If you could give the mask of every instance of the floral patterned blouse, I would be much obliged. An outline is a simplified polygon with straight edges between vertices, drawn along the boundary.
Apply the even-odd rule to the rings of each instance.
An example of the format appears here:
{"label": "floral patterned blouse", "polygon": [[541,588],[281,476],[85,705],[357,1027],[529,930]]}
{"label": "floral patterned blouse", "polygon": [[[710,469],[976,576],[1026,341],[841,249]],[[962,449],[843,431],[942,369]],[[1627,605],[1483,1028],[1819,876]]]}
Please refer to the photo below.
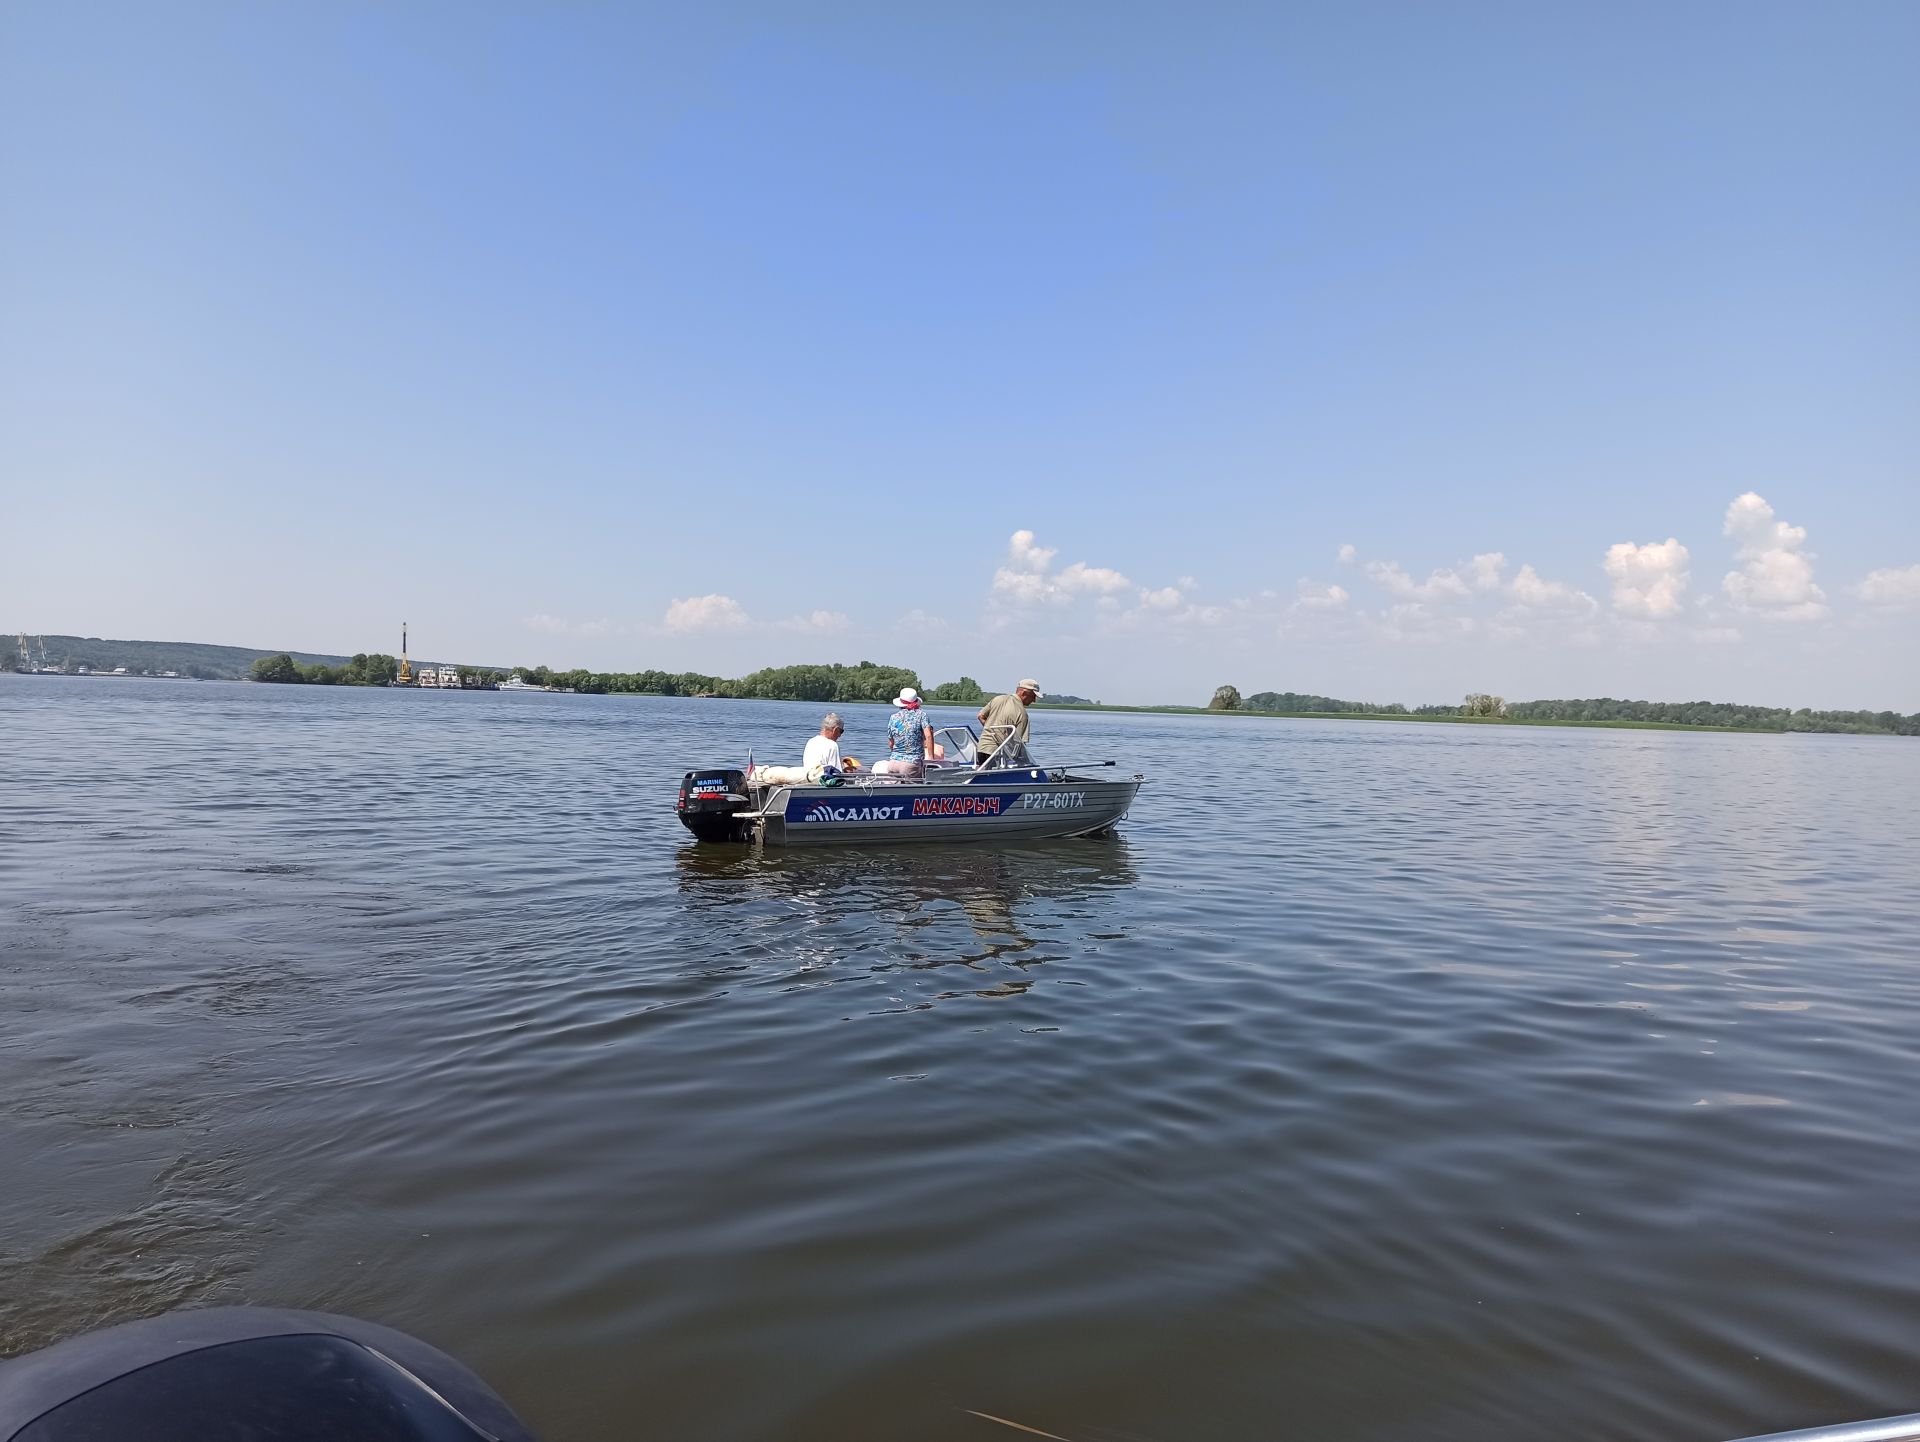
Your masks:
{"label": "floral patterned blouse", "polygon": [[926,759],[924,728],[931,725],[923,709],[902,709],[892,715],[887,723],[889,759],[922,762]]}

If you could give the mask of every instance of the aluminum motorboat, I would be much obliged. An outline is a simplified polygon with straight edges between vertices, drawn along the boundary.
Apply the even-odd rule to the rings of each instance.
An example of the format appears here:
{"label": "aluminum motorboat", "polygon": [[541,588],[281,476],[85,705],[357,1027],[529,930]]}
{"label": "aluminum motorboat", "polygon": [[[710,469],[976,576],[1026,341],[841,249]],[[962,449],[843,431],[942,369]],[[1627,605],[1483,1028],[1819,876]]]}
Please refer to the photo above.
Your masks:
{"label": "aluminum motorboat", "polygon": [[851,770],[801,781],[758,781],[753,766],[686,771],[681,781],[676,811],[683,824],[701,841],[779,845],[888,843],[926,840],[1015,842],[1105,834],[1125,818],[1145,778],[1097,774],[1116,767],[1113,761],[1051,765],[1036,764],[1021,744],[1011,737],[985,759],[977,755],[978,737],[963,725],[935,733],[941,759],[929,763],[920,777],[904,778]]}

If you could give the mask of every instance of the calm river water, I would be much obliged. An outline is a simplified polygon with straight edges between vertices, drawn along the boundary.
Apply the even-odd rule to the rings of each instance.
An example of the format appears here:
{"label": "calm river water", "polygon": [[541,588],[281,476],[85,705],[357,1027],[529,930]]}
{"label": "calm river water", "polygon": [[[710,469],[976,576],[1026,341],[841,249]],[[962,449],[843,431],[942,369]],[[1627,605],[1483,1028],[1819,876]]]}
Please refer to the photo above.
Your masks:
{"label": "calm river water", "polygon": [[[982,1412],[1082,1442],[1430,1438],[1703,1439],[1920,1407],[1920,744],[1913,741],[1036,713],[1036,750],[1057,760],[1113,756],[1152,779],[1118,838],[1030,849],[772,853],[694,847],[671,814],[682,768],[799,751],[819,708],[795,705],[0,677],[0,1354],[176,1306],[244,1300],[348,1311],[416,1331],[475,1365],[551,1441],[1017,1438]],[[854,709],[847,750],[872,753],[884,712]]]}

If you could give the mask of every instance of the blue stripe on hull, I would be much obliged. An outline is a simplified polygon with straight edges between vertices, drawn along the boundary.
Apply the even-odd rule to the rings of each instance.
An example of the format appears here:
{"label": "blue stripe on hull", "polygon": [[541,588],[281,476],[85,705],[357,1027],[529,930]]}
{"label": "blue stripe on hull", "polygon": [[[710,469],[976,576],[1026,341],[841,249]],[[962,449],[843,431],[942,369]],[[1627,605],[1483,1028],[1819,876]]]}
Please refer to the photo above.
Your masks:
{"label": "blue stripe on hull", "polygon": [[998,782],[991,787],[926,785],[789,788],[769,795],[764,838],[774,844],[917,841],[1012,840],[1061,838],[1107,829],[1124,817],[1138,790],[1138,781],[1035,782]]}

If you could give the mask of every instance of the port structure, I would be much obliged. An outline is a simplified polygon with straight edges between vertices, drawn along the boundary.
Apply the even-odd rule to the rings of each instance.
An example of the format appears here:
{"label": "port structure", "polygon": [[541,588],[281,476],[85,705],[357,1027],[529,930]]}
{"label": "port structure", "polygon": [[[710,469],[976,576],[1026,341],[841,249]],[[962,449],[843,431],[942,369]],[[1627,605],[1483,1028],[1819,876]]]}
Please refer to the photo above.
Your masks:
{"label": "port structure", "polygon": [[396,675],[395,684],[400,685],[412,685],[414,679],[407,653],[407,623],[403,622],[402,648]]}
{"label": "port structure", "polygon": [[[30,673],[52,673],[57,669],[50,665],[44,637],[31,638],[21,632],[18,636],[18,647],[20,660],[18,670]],[[34,661],[34,651],[37,645],[38,661]],[[62,670],[66,668],[64,660]]]}

